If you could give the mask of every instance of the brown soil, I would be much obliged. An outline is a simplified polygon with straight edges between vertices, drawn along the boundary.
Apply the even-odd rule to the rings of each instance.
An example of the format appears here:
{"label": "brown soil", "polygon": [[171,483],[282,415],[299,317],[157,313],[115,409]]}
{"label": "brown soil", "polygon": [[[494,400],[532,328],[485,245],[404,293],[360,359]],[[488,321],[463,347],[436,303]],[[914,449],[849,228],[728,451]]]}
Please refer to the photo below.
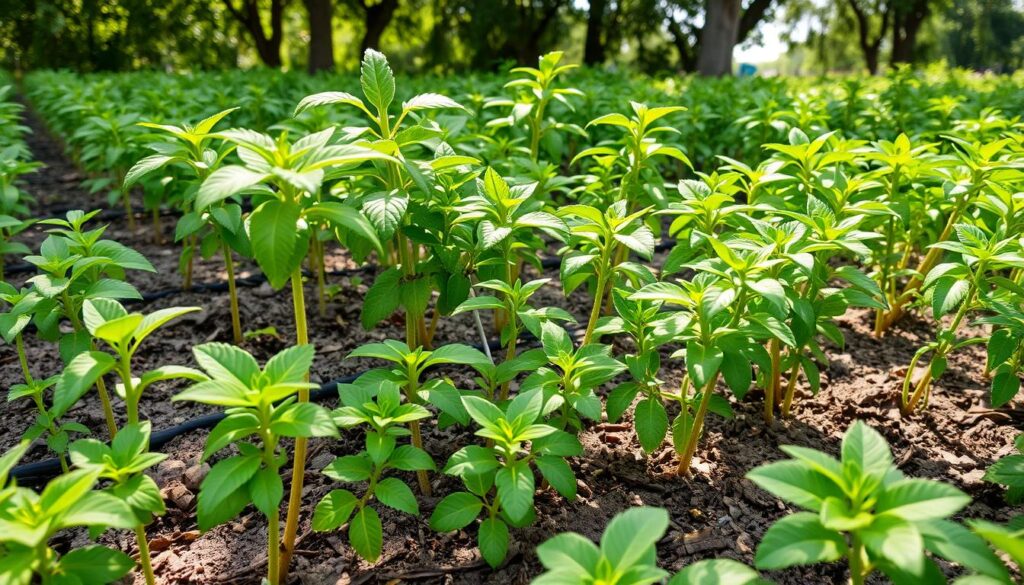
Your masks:
{"label": "brown soil", "polygon": [[[908,319],[884,340],[871,337],[867,312],[854,311],[839,321],[848,341],[845,349],[832,348],[819,395],[811,397],[802,381],[793,419],[765,427],[758,394],[733,405],[737,415],[730,421],[711,415],[691,480],[678,478],[670,446],[645,458],[628,424],[595,424],[580,434],[587,453],[572,462],[579,480],[579,498],[569,503],[549,490],[537,494],[538,520],[533,527],[515,531],[507,563],[496,571],[485,566],[475,548],[475,530],[439,535],[428,528],[427,517],[441,497],[460,487],[454,478],[433,474],[434,497],[420,497],[421,518],[380,508],[386,542],[381,561],[371,565],[359,559],[339,535],[310,532],[310,517],[316,502],[335,485],[317,471],[334,458],[361,449],[361,435],[349,432],[339,440],[311,440],[298,553],[292,566],[292,583],[525,583],[541,570],[532,549],[558,531],[573,530],[596,539],[614,514],[637,504],[668,508],[673,523],[658,547],[661,565],[672,571],[703,558],[728,557],[752,564],[756,543],[771,523],[788,512],[788,507],[743,478],[745,473],[759,464],[782,457],[778,445],[797,444],[836,453],[842,433],[853,420],[863,419],[887,436],[900,467],[909,475],[952,482],[976,499],[963,516],[1004,520],[1009,516],[999,488],[980,481],[988,464],[1009,452],[1023,413],[1018,408],[993,411],[986,406],[988,383],[982,378],[983,350],[974,345],[951,359],[949,370],[936,385],[928,411],[908,419],[901,418],[897,408],[902,369],[933,327],[928,322]],[[199,535],[194,516],[195,473],[207,432],[199,431],[178,437],[162,449],[170,456],[153,473],[168,499],[168,513],[147,528],[160,583],[258,583],[265,567],[265,519],[251,508],[234,521]],[[377,365],[343,358],[358,344],[405,336],[398,318],[368,332],[359,325],[360,301],[374,273],[370,268],[359,283],[355,277],[331,277],[341,291],[329,302],[326,317],[317,315],[315,290],[307,284],[311,340],[317,349],[313,381],[329,381]],[[169,306],[195,305],[205,310],[184,318],[150,338],[134,364],[137,372],[168,363],[192,365],[191,346],[212,340],[231,341],[227,293],[180,293],[132,308],[146,312]],[[106,206],[101,196],[90,196],[77,186],[83,176],[63,155],[59,146],[31,115],[30,147],[47,168],[28,177],[27,188],[37,197],[39,213],[58,208]],[[279,335],[253,338],[243,345],[263,361],[294,338],[290,294],[264,285],[240,290],[243,325],[249,331],[273,326]],[[157,274],[131,274],[131,280],[143,293],[178,287],[177,249],[170,245],[154,246],[146,217],[135,234],[128,231],[123,218],[111,221],[108,235],[143,252],[157,266]],[[181,386],[167,383],[153,387],[143,399],[142,413],[158,430],[213,411],[206,407],[168,400]],[[776,572],[765,575],[781,584],[836,583],[845,580],[845,567],[835,564]],[[475,440],[467,430],[440,431],[427,424],[425,446],[440,465],[455,449]],[[35,412],[28,400],[6,405],[0,449],[11,448]],[[479,343],[469,316],[441,319],[436,343]],[[554,282],[535,297],[536,305],[562,305],[584,320],[589,300],[580,292],[564,299],[553,271]],[[60,363],[52,345],[29,342],[29,357],[37,376],[57,373]],[[103,436],[102,414],[92,393],[67,415]],[[21,380],[14,350],[5,346],[0,354],[0,379],[6,387]],[[196,264],[196,282],[224,279],[219,258]],[[128,532],[104,535],[104,542],[134,553],[134,537]],[[331,269],[354,266],[344,253],[334,249],[328,262]],[[666,381],[679,382],[679,361],[667,361]],[[30,462],[48,457],[44,444],[36,444],[25,459]],[[35,228],[22,238],[34,247],[44,236]],[[173,234],[173,217],[162,219],[166,238]],[[249,263],[242,263],[241,275],[259,272]],[[63,538],[78,545],[81,535]]]}

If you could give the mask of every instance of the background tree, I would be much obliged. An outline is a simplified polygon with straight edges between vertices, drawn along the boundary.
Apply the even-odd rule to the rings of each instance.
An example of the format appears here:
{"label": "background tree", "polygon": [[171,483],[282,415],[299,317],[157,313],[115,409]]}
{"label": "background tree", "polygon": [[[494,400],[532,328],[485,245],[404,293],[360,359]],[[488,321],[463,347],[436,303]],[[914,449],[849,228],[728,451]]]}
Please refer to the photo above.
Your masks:
{"label": "background tree", "polygon": [[308,17],[310,35],[308,69],[311,74],[320,71],[330,71],[335,69],[333,37],[333,0],[303,0]]}
{"label": "background tree", "polygon": [[893,15],[893,3],[899,3],[892,0],[846,0],[851,13],[858,35],[858,42],[864,58],[866,68],[871,75],[877,74],[881,44],[887,34]]}
{"label": "background tree", "polygon": [[266,67],[278,68],[282,66],[281,51],[281,46],[283,38],[283,15],[289,0],[270,0],[269,21],[271,30],[269,36],[265,30],[261,13],[259,0],[243,0],[240,6],[236,7],[235,0],[224,0],[225,5],[230,13],[247,31],[261,60]]}

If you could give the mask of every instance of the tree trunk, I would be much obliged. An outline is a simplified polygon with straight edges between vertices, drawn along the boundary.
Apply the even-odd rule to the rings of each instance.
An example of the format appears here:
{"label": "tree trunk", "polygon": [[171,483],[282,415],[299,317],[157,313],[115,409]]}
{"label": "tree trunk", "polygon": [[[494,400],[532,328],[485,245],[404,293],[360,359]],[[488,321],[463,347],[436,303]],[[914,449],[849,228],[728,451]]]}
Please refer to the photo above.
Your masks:
{"label": "tree trunk", "polygon": [[701,34],[700,48],[697,60],[697,69],[700,74],[706,76],[717,76],[728,75],[732,73],[732,53],[738,38],[741,15],[741,0],[707,0],[704,25]]}
{"label": "tree trunk", "polygon": [[856,0],[849,0],[849,5],[855,16],[858,32],[858,40],[865,62],[866,67],[870,75],[875,75],[878,70],[880,48],[882,40],[887,34],[892,14],[892,2],[886,4],[883,10],[881,27],[876,38],[871,39],[870,22],[870,17],[861,9]]}
{"label": "tree trunk", "polygon": [[236,8],[233,0],[224,0],[224,4],[235,19],[246,29],[261,60],[267,67],[278,68],[282,65],[280,50],[283,37],[283,12],[288,0],[272,0],[270,10],[271,36],[267,36],[263,26],[259,8],[258,0],[245,0],[241,8]]}
{"label": "tree trunk", "polygon": [[891,61],[893,65],[900,63],[910,63],[914,61],[917,36],[921,26],[930,13],[929,0],[914,0],[909,4],[897,9],[893,22],[893,39]]}
{"label": "tree trunk", "polygon": [[604,63],[606,56],[606,45],[603,38],[605,14],[607,7],[607,0],[590,0],[590,6],[588,16],[584,54],[584,64],[592,66],[600,65]]}
{"label": "tree trunk", "polygon": [[384,0],[371,6],[364,6],[365,14],[365,30],[361,45],[360,55],[370,48],[379,50],[381,36],[391,21],[398,6],[398,0]]}
{"label": "tree trunk", "polygon": [[309,17],[310,40],[308,58],[308,72],[313,73],[320,71],[331,71],[335,69],[333,42],[333,29],[332,25],[333,9],[332,0],[303,0]]}

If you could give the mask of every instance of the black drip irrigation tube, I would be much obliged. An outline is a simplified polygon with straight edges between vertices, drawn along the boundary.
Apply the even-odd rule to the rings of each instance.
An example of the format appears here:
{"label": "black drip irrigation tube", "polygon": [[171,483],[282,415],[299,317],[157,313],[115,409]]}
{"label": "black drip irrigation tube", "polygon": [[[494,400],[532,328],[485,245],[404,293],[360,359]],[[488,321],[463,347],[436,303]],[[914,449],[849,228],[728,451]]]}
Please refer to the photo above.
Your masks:
{"label": "black drip irrigation tube", "polygon": [[[151,435],[149,448],[154,452],[176,438],[197,430],[212,428],[226,416],[222,413],[214,413],[194,418],[169,428],[154,431]],[[24,484],[38,486],[61,473],[60,459],[52,458],[36,462],[20,465],[12,469],[9,475]],[[310,401],[317,402],[337,396],[339,385],[353,382],[368,370],[363,371],[328,382],[310,392]],[[193,291],[219,292],[227,290],[227,282],[201,283],[193,286]],[[135,302],[145,302],[167,297],[184,291],[179,288],[144,294],[142,299]],[[236,286],[245,281],[245,286],[257,286],[267,280],[261,273],[244,279],[236,279]],[[561,263],[561,256],[542,257],[541,264],[544,269],[558,268]],[[375,270],[376,266],[365,266],[355,269],[346,269],[328,272],[333,275],[358,273],[362,271]],[[671,248],[675,242],[670,240],[663,240],[656,245],[655,251],[659,252]],[[499,340],[488,340],[488,349],[493,351],[503,348]],[[523,332],[522,339],[527,340],[534,338],[527,332]],[[468,344],[479,350],[483,349],[482,344]],[[581,327],[567,327],[571,331]]]}

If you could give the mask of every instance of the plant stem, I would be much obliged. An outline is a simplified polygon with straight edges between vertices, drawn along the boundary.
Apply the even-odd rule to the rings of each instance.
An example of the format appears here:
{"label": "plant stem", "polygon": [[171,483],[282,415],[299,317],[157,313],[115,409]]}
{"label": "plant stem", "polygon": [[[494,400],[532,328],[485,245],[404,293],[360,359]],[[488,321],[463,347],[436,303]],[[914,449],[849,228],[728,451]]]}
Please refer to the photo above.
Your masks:
{"label": "plant stem", "polygon": [[601,315],[601,311],[604,298],[604,292],[607,281],[607,274],[609,270],[609,258],[611,250],[615,245],[611,241],[607,241],[601,254],[596,289],[594,293],[594,300],[583,342],[584,345],[590,344],[596,324]]}
{"label": "plant stem", "polygon": [[[913,292],[921,286],[923,279],[940,258],[943,252],[942,248],[932,247],[927,253],[916,270],[916,274],[909,281],[898,298],[894,299],[894,303],[884,321],[882,329],[883,332],[893,325],[902,314],[902,308],[909,299]],[[968,193],[961,202],[957,204],[951,213],[943,230],[936,242],[943,242],[949,239],[967,201],[971,199],[972,193]]]}
{"label": "plant stem", "polygon": [[147,585],[155,585],[156,582],[150,558],[150,553],[144,525],[140,524],[135,527],[135,533],[139,550],[139,562]]}
{"label": "plant stem", "polygon": [[856,534],[851,534],[851,545],[849,551],[848,563],[850,572],[850,581],[852,585],[863,585],[865,576],[863,562],[863,546],[859,538]]}
{"label": "plant stem", "polygon": [[[101,375],[96,381],[96,385],[103,409],[107,428],[108,428],[109,437],[113,439],[117,431],[117,427],[109,395]],[[81,332],[86,330],[77,314],[77,310],[66,290],[62,297],[65,313],[72,323],[73,328],[75,332]],[[89,348],[90,351],[95,351],[95,346],[92,338],[90,335]]]}
{"label": "plant stem", "polygon": [[159,206],[155,206],[151,212],[153,235],[153,240],[156,245],[162,245],[163,241],[162,228],[160,220],[160,211]]}
{"label": "plant stem", "polygon": [[[930,392],[932,377],[932,367],[936,359],[945,357],[951,349],[950,343],[943,341],[936,346],[930,359],[924,375],[915,387],[914,393],[904,403],[901,408],[902,414],[907,415],[913,412],[921,398],[927,396]],[[967,297],[961,304],[953,320],[945,331],[949,334],[950,339],[954,336],[974,301],[978,288],[972,279]],[[906,394],[907,382],[913,375],[916,362],[912,362],[907,372],[904,387],[904,398]],[[979,266],[979,273],[982,271]]]}
{"label": "plant stem", "polygon": [[702,390],[702,394],[698,409],[694,416],[694,420],[683,453],[680,457],[677,473],[680,475],[689,475],[692,462],[702,430],[710,399],[717,383],[718,373],[716,373],[708,382]]}
{"label": "plant stem", "polygon": [[[413,404],[419,404],[418,391],[418,381],[411,365],[408,377],[408,384],[406,388],[406,397],[409,402]],[[418,420],[409,421],[409,428],[411,435],[410,440],[412,445],[420,450],[424,450],[420,425]],[[426,470],[421,469],[416,472],[421,493],[428,497],[432,495],[432,490]]]}
{"label": "plant stem", "polygon": [[[298,436],[295,441],[292,475],[279,573],[281,581],[285,581],[295,545],[300,511],[307,450],[307,438]],[[300,266],[295,268],[290,279],[292,290],[294,315],[296,327],[296,345],[305,345],[309,343],[306,319],[306,311],[302,278],[302,270]],[[306,387],[298,391],[298,402],[308,402],[310,393]]]}
{"label": "plant stem", "polygon": [[236,284],[236,279],[232,252],[230,246],[224,241],[222,247],[228,283],[233,339],[235,344],[242,344],[243,337],[240,320],[239,302]]}
{"label": "plant stem", "polygon": [[[29,367],[25,350],[22,334],[20,332],[15,336],[16,348],[20,363],[26,383],[30,386],[34,384],[34,380]],[[46,418],[48,424],[47,429],[51,436],[57,435],[57,430],[51,417],[43,401],[42,392],[33,394],[33,399],[40,414]],[[60,451],[58,458],[63,472],[66,473],[70,470],[64,453]]]}
{"label": "plant stem", "polygon": [[781,356],[780,343],[778,339],[773,338],[769,344],[769,351],[771,363],[771,368],[770,379],[765,389],[764,407],[763,416],[765,423],[769,425],[773,424],[774,418],[774,410],[776,397],[780,395],[781,385]]}
{"label": "plant stem", "polygon": [[138,411],[139,396],[135,396],[134,386],[131,373],[130,364],[126,359],[122,359],[120,374],[124,386],[127,417],[127,424],[138,424],[139,420]]}
{"label": "plant stem", "polygon": [[790,409],[795,393],[796,384],[799,374],[799,369],[800,363],[797,359],[790,370],[784,400],[782,404],[780,413],[782,418],[788,418],[790,415]]}

